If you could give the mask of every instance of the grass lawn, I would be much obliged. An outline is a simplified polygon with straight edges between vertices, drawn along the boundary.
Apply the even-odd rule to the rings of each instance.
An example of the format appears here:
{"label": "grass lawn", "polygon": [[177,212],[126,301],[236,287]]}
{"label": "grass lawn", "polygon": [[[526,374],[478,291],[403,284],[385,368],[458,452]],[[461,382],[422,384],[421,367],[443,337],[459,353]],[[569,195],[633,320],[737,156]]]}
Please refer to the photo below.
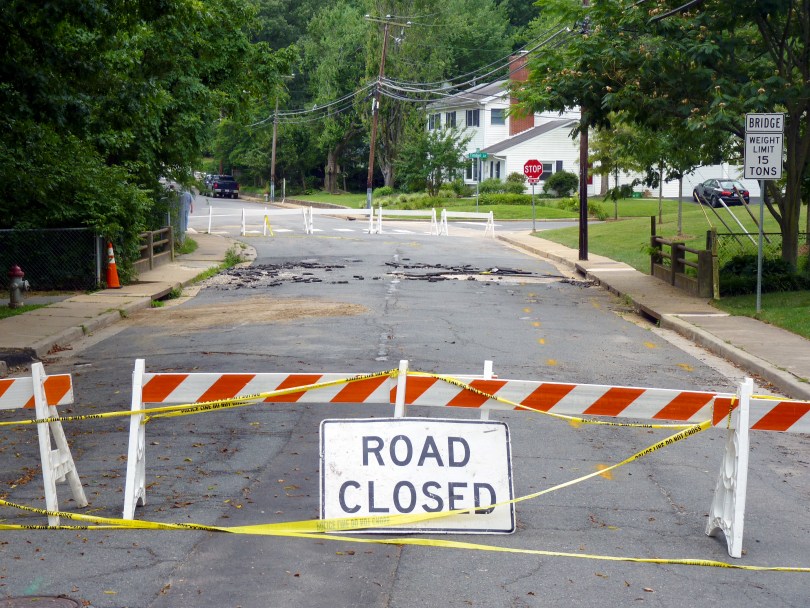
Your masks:
{"label": "grass lawn", "polygon": [[[690,246],[699,249],[705,248],[706,232],[713,226],[720,232],[742,232],[725,210],[717,210],[731,228],[727,228],[709,207],[684,202],[682,210],[682,236],[678,237],[678,201],[665,200],[662,204],[663,223],[658,223],[658,200],[642,199],[619,200],[619,220],[588,225],[588,252],[627,263],[642,272],[650,274],[650,260],[648,250],[650,239],[650,215],[656,215],[656,234],[672,239],[681,238]],[[731,314],[754,317],[810,339],[810,291],[762,293],[761,313],[756,315],[756,295],[724,297],[713,305]],[[537,236],[574,248],[578,248],[579,228],[574,227],[540,232]],[[732,211],[749,232],[757,233],[756,224],[742,207],[732,207]],[[766,209],[764,231],[779,233],[779,228]],[[803,208],[800,226],[805,226],[806,208]],[[759,207],[754,206],[750,208],[758,220]]]}
{"label": "grass lawn", "polygon": [[[662,202],[662,223],[658,223],[658,201],[650,199],[623,199],[618,202],[619,219],[597,224],[588,224],[588,251],[627,263],[642,272],[649,273],[650,269],[649,249],[651,235],[650,216],[656,216],[656,233],[667,238],[681,240],[694,249],[705,249],[707,231],[714,227],[720,232],[742,232],[739,227],[725,210],[717,210],[729,228],[725,226],[711,208],[684,201],[682,208],[682,235],[678,235],[678,201],[666,200]],[[579,228],[575,227],[544,231],[537,236],[574,248],[578,248]],[[732,211],[749,232],[757,232],[756,223],[742,207],[733,207]],[[775,221],[766,211],[765,232],[780,232]],[[600,203],[611,211],[614,204],[608,202]],[[750,207],[758,220],[759,207]]]}
{"label": "grass lawn", "polygon": [[[295,200],[322,203],[327,203],[344,206],[350,208],[365,208],[366,204],[366,193],[358,194],[351,193],[339,194],[331,194],[324,192],[317,192],[319,193],[308,195],[296,195],[287,197]],[[278,199],[278,190],[277,192],[277,201]]]}

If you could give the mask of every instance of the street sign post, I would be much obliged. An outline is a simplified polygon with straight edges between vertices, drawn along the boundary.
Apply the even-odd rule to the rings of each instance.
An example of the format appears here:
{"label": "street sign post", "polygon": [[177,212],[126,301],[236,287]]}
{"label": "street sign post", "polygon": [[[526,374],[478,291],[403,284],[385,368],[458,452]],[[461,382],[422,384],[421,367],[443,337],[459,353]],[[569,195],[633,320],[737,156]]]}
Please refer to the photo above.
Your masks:
{"label": "street sign post", "polygon": [[481,173],[481,160],[488,158],[488,153],[479,151],[481,150],[476,148],[476,152],[468,153],[468,158],[475,160],[477,165],[476,194],[476,211],[478,211],[479,197],[479,189],[478,185],[482,179],[480,179]]}
{"label": "street sign post", "polygon": [[761,193],[758,250],[756,308],[756,313],[761,311],[763,239],[764,208],[766,201],[766,181],[780,179],[782,175],[784,113],[750,113],[746,115],[745,128],[745,145],[744,178],[760,180]]}
{"label": "street sign post", "polygon": [[535,220],[536,216],[535,211],[534,186],[538,183],[543,171],[542,163],[535,159],[529,159],[524,165],[523,171],[527,178],[529,183],[532,187],[532,231],[535,232],[536,230]]}

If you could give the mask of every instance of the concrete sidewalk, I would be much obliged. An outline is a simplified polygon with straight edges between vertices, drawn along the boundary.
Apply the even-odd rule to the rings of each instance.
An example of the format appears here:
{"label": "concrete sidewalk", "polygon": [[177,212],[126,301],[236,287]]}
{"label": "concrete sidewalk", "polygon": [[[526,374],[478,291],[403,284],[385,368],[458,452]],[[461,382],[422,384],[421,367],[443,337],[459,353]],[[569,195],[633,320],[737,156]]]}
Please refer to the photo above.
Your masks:
{"label": "concrete sidewalk", "polygon": [[731,316],[710,305],[708,301],[688,294],[658,279],[638,271],[626,264],[589,253],[587,261],[579,261],[578,251],[528,234],[502,233],[497,238],[504,242],[569,268],[616,294],[628,298],[639,312],[659,322],[662,328],[673,330],[686,338],[772,384],[783,394],[794,399],[810,400],[810,341],[780,328],[747,317]]}
{"label": "concrete sidewalk", "polygon": [[[661,327],[673,330],[699,345],[773,384],[780,392],[792,398],[810,400],[810,341],[776,327],[745,317],[734,317],[720,311],[701,298],[692,297],[662,281],[637,271],[630,266],[590,253],[588,261],[578,261],[578,251],[546,240],[521,233],[501,233],[497,238],[513,246],[567,267],[620,296],[627,297],[640,312],[659,322]],[[119,289],[109,289],[67,298],[40,309],[0,321],[0,372],[5,361],[10,365],[42,358],[56,348],[67,345],[90,333],[116,322],[128,313],[149,307],[152,301],[188,284],[201,273],[220,264],[235,241],[219,236],[200,233],[193,235],[199,246],[193,254],[178,256],[175,261],[141,275],[139,282]],[[256,254],[249,247],[248,256]]]}
{"label": "concrete sidewalk", "polygon": [[[11,365],[43,358],[55,348],[66,346],[86,335],[116,322],[129,313],[152,306],[151,302],[187,285],[202,272],[220,265],[235,242],[220,236],[199,233],[192,236],[199,246],[194,253],[177,256],[174,261],[147,272],[141,273],[138,282],[118,289],[107,289],[57,300],[43,308],[0,320],[0,369],[4,363]],[[38,303],[35,298],[25,303]]]}

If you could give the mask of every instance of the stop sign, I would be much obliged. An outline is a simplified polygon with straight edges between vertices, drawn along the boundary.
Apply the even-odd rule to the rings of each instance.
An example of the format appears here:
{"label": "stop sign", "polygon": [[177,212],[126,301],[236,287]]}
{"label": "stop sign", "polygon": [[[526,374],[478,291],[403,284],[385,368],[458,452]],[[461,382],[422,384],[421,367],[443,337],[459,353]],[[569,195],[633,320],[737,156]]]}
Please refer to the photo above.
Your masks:
{"label": "stop sign", "polygon": [[539,179],[543,172],[543,168],[542,163],[535,159],[531,159],[526,162],[523,169],[524,173],[528,179]]}

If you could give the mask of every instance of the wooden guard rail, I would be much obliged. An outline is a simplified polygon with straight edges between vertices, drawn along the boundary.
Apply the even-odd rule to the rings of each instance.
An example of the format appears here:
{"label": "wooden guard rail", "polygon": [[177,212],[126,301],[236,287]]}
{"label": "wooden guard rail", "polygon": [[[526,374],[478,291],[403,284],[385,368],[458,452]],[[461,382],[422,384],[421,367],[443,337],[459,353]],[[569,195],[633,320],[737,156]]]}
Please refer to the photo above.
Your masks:
{"label": "wooden guard rail", "polygon": [[707,249],[699,250],[688,247],[682,242],[666,239],[656,235],[656,217],[651,216],[651,275],[664,281],[694,296],[719,299],[719,281],[717,263],[717,250],[716,237],[713,230],[707,233]]}
{"label": "wooden guard rail", "polygon": [[139,273],[151,270],[157,267],[174,260],[173,234],[173,230],[171,226],[167,226],[159,230],[141,233],[140,236],[142,243],[139,248],[140,253],[140,257],[134,264],[135,270]]}

